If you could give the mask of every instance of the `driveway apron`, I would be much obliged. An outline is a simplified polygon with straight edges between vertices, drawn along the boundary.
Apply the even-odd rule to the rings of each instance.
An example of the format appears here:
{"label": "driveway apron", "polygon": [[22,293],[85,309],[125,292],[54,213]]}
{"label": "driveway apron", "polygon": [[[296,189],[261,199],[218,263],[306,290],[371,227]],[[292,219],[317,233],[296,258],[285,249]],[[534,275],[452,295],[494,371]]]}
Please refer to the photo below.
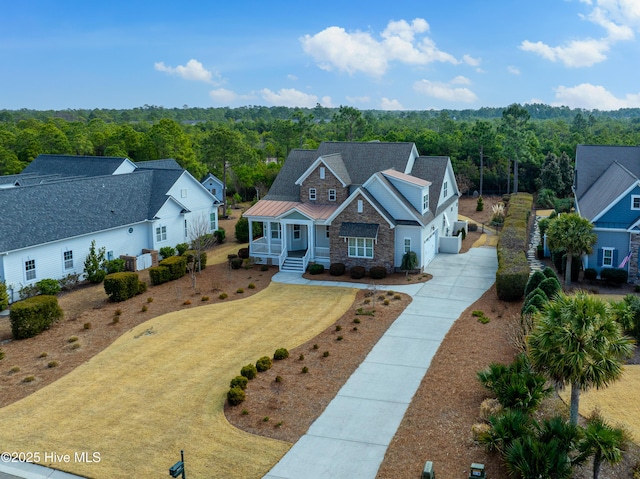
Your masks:
{"label": "driveway apron", "polygon": [[[434,277],[426,283],[388,287],[395,291],[404,292],[412,296],[413,301],[389,328],[307,432],[269,472],[263,479],[374,479],[390,443],[441,342],[456,319],[491,287],[495,280],[497,261],[495,248],[482,247],[473,249],[463,254],[438,254],[426,270]],[[316,281],[311,282],[298,275],[278,273],[273,280],[288,283],[319,285]],[[339,284],[366,289],[369,285]],[[339,283],[325,282],[329,286]]]}

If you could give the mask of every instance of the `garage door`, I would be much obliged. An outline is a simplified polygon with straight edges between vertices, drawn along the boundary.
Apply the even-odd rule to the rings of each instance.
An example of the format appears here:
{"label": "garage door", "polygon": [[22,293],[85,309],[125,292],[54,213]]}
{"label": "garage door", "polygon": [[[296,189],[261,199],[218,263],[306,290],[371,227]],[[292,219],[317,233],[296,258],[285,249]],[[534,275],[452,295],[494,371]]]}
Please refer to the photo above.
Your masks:
{"label": "garage door", "polygon": [[423,268],[427,266],[434,258],[436,254],[437,236],[435,232],[425,240],[423,250]]}

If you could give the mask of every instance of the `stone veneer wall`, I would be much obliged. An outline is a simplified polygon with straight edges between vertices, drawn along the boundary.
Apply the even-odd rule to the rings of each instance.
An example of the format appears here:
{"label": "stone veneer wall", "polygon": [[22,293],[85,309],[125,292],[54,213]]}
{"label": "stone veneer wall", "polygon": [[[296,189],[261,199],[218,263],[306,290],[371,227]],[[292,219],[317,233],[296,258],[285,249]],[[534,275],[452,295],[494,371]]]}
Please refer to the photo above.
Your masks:
{"label": "stone veneer wall", "polygon": [[[387,222],[362,196],[358,195],[332,222],[330,229],[330,263],[344,263],[348,269],[353,266],[363,266],[368,270],[373,266],[384,266],[389,274],[394,271],[394,244],[395,234]],[[348,241],[343,238],[339,237],[340,225],[344,222],[379,224],[377,243],[374,239],[374,259],[360,258],[353,258],[348,256]],[[359,199],[363,199],[363,213],[357,213],[357,204]]]}
{"label": "stone veneer wall", "polygon": [[628,283],[635,283],[640,279],[638,276],[638,267],[640,244],[640,234],[636,233],[632,233],[630,240],[631,251],[633,252],[629,262],[628,277]]}
{"label": "stone veneer wall", "polygon": [[[319,166],[305,179],[300,187],[300,202],[309,202],[309,188],[316,188],[316,200],[311,202],[318,204],[341,204],[349,197],[349,191],[348,187],[343,187],[340,181],[333,175],[329,169],[325,167],[325,179],[320,179]],[[328,189],[336,189],[336,201],[328,201]]]}

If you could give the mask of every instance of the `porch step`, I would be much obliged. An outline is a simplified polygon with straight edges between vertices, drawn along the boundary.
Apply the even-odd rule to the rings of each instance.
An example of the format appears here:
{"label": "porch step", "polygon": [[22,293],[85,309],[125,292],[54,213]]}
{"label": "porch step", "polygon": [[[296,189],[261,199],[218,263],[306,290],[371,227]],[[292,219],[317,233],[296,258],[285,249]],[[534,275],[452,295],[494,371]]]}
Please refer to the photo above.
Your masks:
{"label": "porch step", "polygon": [[303,258],[295,257],[287,257],[279,271],[288,272],[304,273],[304,263]]}

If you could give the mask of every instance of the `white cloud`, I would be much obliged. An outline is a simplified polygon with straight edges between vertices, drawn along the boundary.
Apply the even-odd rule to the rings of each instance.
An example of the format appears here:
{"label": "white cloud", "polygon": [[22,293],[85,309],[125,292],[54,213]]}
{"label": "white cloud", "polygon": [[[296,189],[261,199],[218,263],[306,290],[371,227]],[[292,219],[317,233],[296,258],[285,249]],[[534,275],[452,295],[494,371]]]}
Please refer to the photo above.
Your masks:
{"label": "white cloud", "polygon": [[457,76],[450,81],[451,84],[464,85],[469,85],[471,84],[471,80],[465,77],[460,75],[461,76]]}
{"label": "white cloud", "polygon": [[640,107],[640,92],[636,94],[628,94],[623,98],[618,98],[602,86],[585,83],[572,87],[560,86],[554,89],[555,93],[555,97],[557,101],[552,104],[555,106],[567,106],[571,108],[577,108],[607,110],[616,110],[622,108],[636,108]]}
{"label": "white cloud", "polygon": [[229,104],[241,97],[241,96],[230,90],[222,88],[218,88],[209,92],[209,96],[217,103],[222,104]]}
{"label": "white cloud", "polygon": [[544,58],[553,62],[561,61],[566,67],[588,67],[607,59],[606,54],[610,48],[610,42],[605,39],[596,40],[592,39],[586,40],[574,40],[562,46],[554,47],[547,45],[540,41],[533,43],[527,40],[523,41],[520,47],[522,50],[535,53]]}
{"label": "white cloud", "polygon": [[166,72],[166,73],[179,76],[187,80],[203,81],[209,83],[218,83],[218,81],[213,81],[214,74],[210,71],[206,70],[200,62],[194,59],[190,59],[185,66],[180,65],[174,68],[166,65],[162,62],[158,62],[154,64],[154,68],[158,71]]}
{"label": "white cloud", "polygon": [[259,91],[264,100],[265,100],[273,105],[291,107],[306,107],[310,108],[315,107],[318,102],[318,96],[307,94],[294,89],[280,89],[277,93],[265,88]]}
{"label": "white cloud", "polygon": [[323,107],[330,108],[331,108],[335,107],[330,96],[323,96],[320,103]]}
{"label": "white cloud", "polygon": [[298,77],[292,74],[288,74],[287,77],[289,80],[296,81],[298,80]]}
{"label": "white cloud", "polygon": [[405,109],[399,101],[395,99],[389,99],[385,97],[383,97],[380,102],[380,108],[383,110],[403,110]]}
{"label": "white cloud", "polygon": [[351,74],[359,72],[374,76],[381,76],[389,69],[389,63],[394,61],[411,65],[426,65],[436,61],[456,64],[461,63],[454,56],[438,49],[431,38],[424,36],[416,39],[417,34],[423,34],[429,30],[429,24],[423,19],[418,18],[409,23],[405,20],[390,21],[381,35],[381,40],[377,40],[368,32],[355,31],[350,33],[338,26],[331,26],[314,35],[305,35],[301,40],[304,51],[314,59],[320,68],[329,71],[337,70]]}
{"label": "white cloud", "polygon": [[481,63],[481,59],[479,58],[474,58],[467,54],[466,54],[464,55],[463,56],[463,61],[467,64],[471,66],[478,67]]}
{"label": "white cloud", "polygon": [[428,80],[421,80],[416,82],[415,82],[413,87],[416,92],[424,94],[431,97],[443,100],[455,102],[470,103],[477,101],[477,97],[470,89],[466,88],[455,87],[453,82],[446,83],[442,82],[432,82]]}
{"label": "white cloud", "polygon": [[507,71],[512,74],[515,75],[520,75],[521,72],[520,71],[517,67],[511,65],[507,67]]}
{"label": "white cloud", "polygon": [[350,96],[346,96],[347,101],[352,104],[363,104],[371,102],[371,98],[367,96],[354,97]]}

